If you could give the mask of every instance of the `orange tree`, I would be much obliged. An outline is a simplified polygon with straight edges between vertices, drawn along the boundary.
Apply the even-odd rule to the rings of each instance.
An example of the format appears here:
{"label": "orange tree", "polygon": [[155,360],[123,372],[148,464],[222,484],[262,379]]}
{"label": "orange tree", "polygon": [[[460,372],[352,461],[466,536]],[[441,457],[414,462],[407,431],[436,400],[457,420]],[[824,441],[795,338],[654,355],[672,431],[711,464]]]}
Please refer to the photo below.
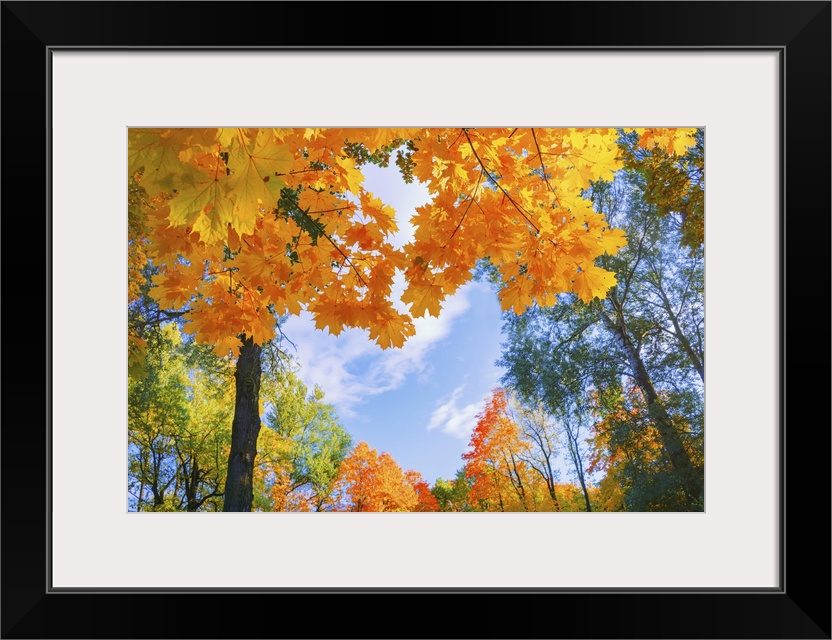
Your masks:
{"label": "orange tree", "polygon": [[[495,389],[484,410],[477,416],[478,422],[472,433],[469,445],[470,450],[462,455],[466,477],[473,481],[468,497],[487,511],[535,511],[535,479],[531,475],[529,466],[526,461],[530,450],[530,443],[522,438],[517,424],[508,413],[508,403],[505,392],[501,389]],[[551,495],[555,512],[560,510],[554,490]]]}
{"label": "orange tree", "polygon": [[[469,280],[476,262],[486,257],[498,268],[502,284],[499,295],[503,309],[521,313],[530,305],[551,306],[559,293],[574,292],[584,302],[603,297],[616,282],[615,274],[594,264],[599,255],[616,253],[627,242],[622,231],[611,227],[582,195],[592,181],[611,177],[622,165],[616,143],[621,132],[614,129],[371,129],[184,128],[128,130],[128,180],[139,188],[130,190],[129,277],[140,278],[152,267],[150,295],[159,305],[158,320],[182,316],[196,341],[213,345],[218,355],[236,357],[234,418],[224,501],[225,511],[250,511],[252,499],[252,472],[260,427],[259,402],[262,346],[275,337],[277,318],[308,309],[319,328],[338,334],[344,327],[362,327],[381,348],[400,347],[414,332],[412,318],[439,314],[443,300]],[[394,210],[364,188],[361,167],[369,163],[386,166],[394,158],[405,179],[426,182],[432,199],[410,221],[416,232],[412,242],[397,248],[390,237],[398,228]],[[675,154],[693,143],[692,129],[634,130],[634,134]],[[128,329],[130,364],[141,362],[142,338],[135,325],[151,321],[140,316]],[[397,312],[390,297],[395,273],[403,272],[407,284],[402,298],[409,312]]]}
{"label": "orange tree", "polygon": [[333,483],[332,493],[334,502],[332,509],[338,511],[369,512],[414,511],[434,511],[434,501],[419,473],[412,471],[404,472],[388,452],[379,453],[365,442],[360,442],[342,462],[338,474]]}

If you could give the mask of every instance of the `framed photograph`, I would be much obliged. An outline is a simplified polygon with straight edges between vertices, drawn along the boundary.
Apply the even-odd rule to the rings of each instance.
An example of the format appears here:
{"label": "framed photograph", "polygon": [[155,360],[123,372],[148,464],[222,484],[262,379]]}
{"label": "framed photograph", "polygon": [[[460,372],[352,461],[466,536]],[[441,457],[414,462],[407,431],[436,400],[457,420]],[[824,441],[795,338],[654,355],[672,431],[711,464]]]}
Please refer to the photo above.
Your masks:
{"label": "framed photograph", "polygon": [[[818,343],[817,313],[797,309],[827,292],[830,201],[830,2],[628,2],[451,4],[151,3],[4,2],[2,7],[6,304],[3,454],[2,635],[7,638],[354,636],[693,638],[830,638],[829,436],[826,381],[806,367],[804,353],[828,353],[828,342]],[[647,513],[276,514],[130,513],[127,502],[126,268],[127,210],[124,199],[129,127],[573,127],[691,128],[704,135],[706,367],[704,507]],[[399,11],[402,25],[423,24],[425,28],[369,30]],[[373,625],[383,608],[396,628]],[[415,612],[426,605],[438,608],[435,617]]]}

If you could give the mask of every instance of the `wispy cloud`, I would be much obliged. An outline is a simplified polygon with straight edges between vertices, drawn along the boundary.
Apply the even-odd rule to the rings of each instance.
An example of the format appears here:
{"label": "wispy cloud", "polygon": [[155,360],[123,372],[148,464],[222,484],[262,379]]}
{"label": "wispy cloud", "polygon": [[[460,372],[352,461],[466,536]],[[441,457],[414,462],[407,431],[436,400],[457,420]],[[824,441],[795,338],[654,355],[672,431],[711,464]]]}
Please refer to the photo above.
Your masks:
{"label": "wispy cloud", "polygon": [[[359,417],[362,403],[374,396],[400,388],[405,384],[417,384],[428,381],[437,366],[430,355],[449,335],[455,322],[471,308],[470,295],[478,287],[486,287],[481,283],[470,283],[459,289],[455,295],[445,300],[439,318],[428,316],[414,319],[415,332],[400,349],[383,350],[369,339],[368,332],[358,329],[346,329],[338,337],[316,329],[311,314],[304,312],[299,316],[292,316],[283,327],[283,332],[298,348],[293,352],[301,366],[300,375],[309,388],[318,384],[343,418]],[[400,248],[413,239],[414,229],[410,222],[416,208],[431,200],[426,186],[415,182],[407,186],[401,179],[395,166],[382,169],[369,165],[363,168],[367,178],[363,186],[396,208],[399,231],[389,239],[393,245]],[[462,438],[467,437],[471,419],[480,409],[470,405],[460,409],[452,407],[455,411],[442,427],[443,432]],[[397,310],[407,313],[407,307],[400,299],[405,287],[404,275],[399,271],[394,279],[391,297]]]}
{"label": "wispy cloud", "polygon": [[[356,416],[358,407],[366,398],[399,388],[412,376],[418,376],[427,372],[431,366],[427,355],[450,334],[453,323],[470,308],[469,293],[476,284],[470,284],[463,287],[453,296],[447,299],[438,318],[428,316],[414,320],[415,334],[407,340],[402,348],[383,350],[370,340],[367,332],[359,329],[346,329],[337,337],[315,328],[311,314],[304,312],[299,316],[292,316],[283,327],[284,334],[297,346],[295,355],[301,365],[300,376],[310,388],[317,384],[325,391],[327,401],[335,405],[341,415],[348,417]],[[396,289],[403,290],[403,283],[397,282]]]}
{"label": "wispy cloud", "polygon": [[477,422],[477,414],[481,412],[484,407],[484,399],[479,402],[459,406],[465,384],[455,388],[449,399],[441,403],[433,412],[427,426],[428,430],[440,428],[442,432],[460,439],[468,439]]}

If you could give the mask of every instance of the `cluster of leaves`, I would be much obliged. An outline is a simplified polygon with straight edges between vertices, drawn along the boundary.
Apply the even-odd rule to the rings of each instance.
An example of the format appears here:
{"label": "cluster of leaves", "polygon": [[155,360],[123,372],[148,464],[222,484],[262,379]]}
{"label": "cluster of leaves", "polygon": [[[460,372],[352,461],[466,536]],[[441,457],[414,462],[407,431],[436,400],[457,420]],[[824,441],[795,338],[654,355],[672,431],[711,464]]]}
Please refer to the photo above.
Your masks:
{"label": "cluster of leaves", "polygon": [[128,453],[129,504],[132,510],[181,511],[222,510],[223,494],[229,449],[233,395],[229,382],[233,374],[228,361],[218,359],[208,349],[183,340],[177,324],[171,323],[148,332],[145,363],[140,372],[129,377],[128,390]]}
{"label": "cluster of leaves", "polygon": [[[151,294],[164,308],[187,310],[187,330],[201,342],[213,345],[218,355],[238,354],[243,335],[262,345],[274,337],[277,317],[309,307],[320,326],[338,330],[345,325],[367,327],[382,346],[401,343],[405,337],[404,316],[393,309],[388,297],[396,267],[403,265],[404,255],[390,244],[389,237],[397,229],[392,210],[362,188],[363,178],[356,159],[344,153],[345,131],[341,130],[216,129],[134,130],[130,132],[129,172],[138,176],[147,196],[147,255],[159,268]],[[372,153],[399,138],[394,130],[373,130],[373,137],[364,136]]]}
{"label": "cluster of leaves", "polygon": [[[601,472],[599,497],[606,511],[687,511],[686,498],[676,478],[676,473],[663,445],[662,436],[651,417],[643,392],[631,383],[626,389],[592,394],[593,410],[597,418],[590,441],[592,450],[588,472]],[[685,447],[696,468],[701,470],[704,463],[702,433],[700,425],[690,424],[683,412],[673,414],[673,428],[682,435]],[[678,399],[671,397],[669,393],[663,393],[662,401],[669,406],[678,406]]]}
{"label": "cluster of leaves", "polygon": [[380,454],[365,442],[360,442],[343,462],[334,485],[334,503],[331,510],[358,512],[422,512],[438,510],[438,504],[429,487],[418,472],[411,470],[403,471],[390,454],[384,452]]}
{"label": "cluster of leaves", "polygon": [[[584,302],[603,297],[616,280],[614,273],[594,264],[599,255],[613,254],[626,244],[623,232],[612,227],[582,195],[592,182],[610,177],[623,166],[616,143],[621,132],[612,129],[130,129],[129,134],[129,174],[143,188],[143,219],[130,225],[131,241],[157,268],[151,294],[163,309],[185,312],[187,330],[201,343],[212,345],[218,355],[238,354],[244,336],[261,345],[274,337],[275,318],[309,309],[318,327],[337,334],[345,327],[363,327],[381,347],[400,346],[414,332],[412,318],[439,313],[443,300],[469,280],[476,261],[487,257],[500,270],[502,307],[519,313],[532,304],[551,306],[560,292],[575,292]],[[362,164],[388,164],[392,152],[406,180],[417,179],[427,185],[432,199],[414,216],[415,240],[397,249],[391,237],[398,228],[394,210],[363,188]],[[677,149],[693,143],[692,130],[634,130],[633,136],[647,135]],[[407,284],[402,299],[409,307],[408,314],[396,310],[390,296],[395,273],[404,272]]]}
{"label": "cluster of leaves", "polygon": [[324,402],[324,393],[318,387],[310,392],[291,368],[283,367],[268,374],[265,378],[263,392],[267,426],[258,439],[258,453],[254,473],[254,509],[266,511],[323,511],[331,501],[332,486],[342,463],[352,444],[350,436],[340,424],[333,405]]}

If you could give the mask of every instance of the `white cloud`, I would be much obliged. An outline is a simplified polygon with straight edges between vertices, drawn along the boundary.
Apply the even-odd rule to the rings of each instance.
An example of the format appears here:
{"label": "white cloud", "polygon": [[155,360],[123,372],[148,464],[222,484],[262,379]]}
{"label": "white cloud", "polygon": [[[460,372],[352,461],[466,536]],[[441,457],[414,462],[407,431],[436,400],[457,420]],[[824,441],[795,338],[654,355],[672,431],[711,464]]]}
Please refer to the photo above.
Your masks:
{"label": "white cloud", "polygon": [[426,185],[416,180],[409,184],[405,183],[397,167],[391,165],[386,168],[381,168],[374,165],[365,165],[362,170],[366,177],[364,188],[381,198],[383,202],[392,205],[396,212],[396,221],[399,229],[388,238],[395,248],[401,248],[407,243],[413,240],[415,233],[415,229],[410,221],[417,208],[431,201],[431,197]]}
{"label": "white cloud", "polygon": [[[296,345],[297,350],[289,349],[301,364],[300,376],[310,388],[316,384],[325,391],[327,401],[335,405],[340,414],[347,418],[357,416],[357,408],[365,398],[401,387],[410,376],[424,374],[432,365],[428,360],[428,354],[450,333],[453,322],[471,307],[468,297],[471,288],[479,285],[472,283],[459,289],[455,295],[447,299],[438,318],[429,316],[414,319],[415,334],[408,339],[402,348],[383,350],[370,340],[367,332],[359,329],[346,329],[337,337],[315,328],[311,314],[304,312],[299,316],[290,317],[283,328],[284,335]],[[397,299],[403,289],[403,282],[398,277],[393,296]]]}
{"label": "white cloud", "polygon": [[[468,296],[477,283],[469,283],[443,302],[439,318],[428,316],[414,319],[415,334],[406,341],[402,348],[383,350],[370,340],[367,332],[359,329],[346,329],[338,337],[316,329],[311,315],[307,312],[291,317],[283,327],[283,332],[298,348],[293,353],[301,365],[300,376],[310,388],[316,384],[324,390],[326,401],[333,403],[342,417],[356,417],[361,403],[369,397],[399,388],[413,376],[417,382],[426,382],[434,366],[427,355],[448,336],[455,320],[464,314],[471,306]],[[368,165],[363,168],[366,178],[364,187],[395,208],[399,231],[391,236],[390,242],[399,249],[414,238],[414,228],[410,222],[416,208],[431,200],[426,186],[416,181],[408,185],[402,180],[396,167],[381,168]],[[391,295],[395,309],[407,313],[407,306],[400,299],[405,287],[404,275],[399,271],[395,276]]]}
{"label": "white cloud", "polygon": [[441,427],[442,432],[460,439],[468,439],[477,422],[477,414],[481,412],[484,407],[484,401],[468,404],[462,407],[458,406],[465,384],[455,388],[448,400],[438,406],[434,411],[427,426],[428,431]]}

